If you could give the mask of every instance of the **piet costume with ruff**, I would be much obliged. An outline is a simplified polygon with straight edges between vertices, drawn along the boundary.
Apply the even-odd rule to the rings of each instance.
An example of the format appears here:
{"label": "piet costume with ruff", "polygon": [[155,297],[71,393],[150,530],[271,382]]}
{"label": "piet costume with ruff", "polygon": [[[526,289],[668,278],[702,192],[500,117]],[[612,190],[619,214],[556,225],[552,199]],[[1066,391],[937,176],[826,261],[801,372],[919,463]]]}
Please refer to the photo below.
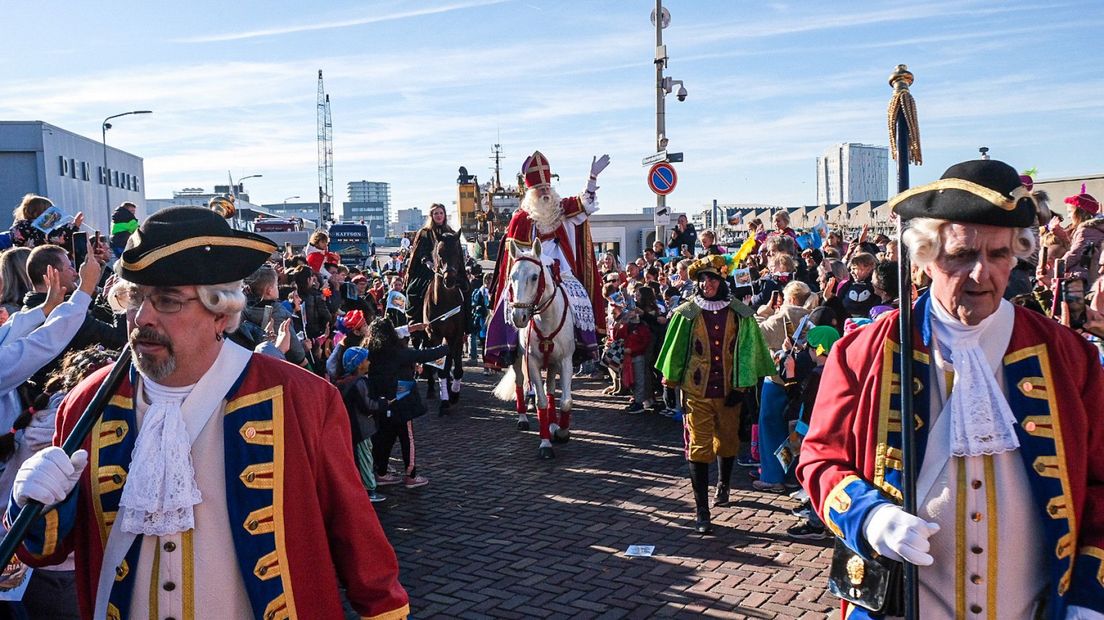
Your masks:
{"label": "piet costume with ruff", "polygon": [[[561,281],[572,309],[576,332],[576,359],[592,359],[596,356],[598,336],[605,333],[605,308],[588,219],[589,215],[598,209],[594,193],[584,191],[578,196],[567,197],[559,201],[563,216],[554,230],[541,231],[526,209],[518,209],[512,216],[501,244],[496,266],[493,311],[487,327],[487,337],[484,361],[487,366],[508,367],[518,352],[518,331],[506,316],[506,281],[513,261],[506,250],[510,239],[525,249],[530,249],[536,237],[542,241],[542,263],[555,266],[554,272]],[[550,165],[543,154],[537,151],[523,165],[524,180],[529,191],[550,185],[551,177]]]}
{"label": "piet costume with ruff", "polygon": [[[917,456],[917,517],[940,526],[928,539],[933,565],[918,567],[921,617],[1050,618],[1099,618],[1104,611],[1104,431],[1104,374],[1092,347],[1075,333],[1040,314],[1002,302],[995,312],[975,326],[964,325],[926,293],[914,303],[913,385],[906,387],[914,403]],[[902,502],[901,400],[898,310],[845,336],[833,347],[825,368],[796,474],[827,527],[851,550],[870,560],[877,554],[868,540],[867,518],[874,510]],[[938,181],[903,193],[892,201],[903,218],[920,216],[1009,227],[1032,226],[1034,210],[1013,168],[995,160],[977,160],[955,165]],[[843,609],[847,618],[881,617],[858,606]]]}
{"label": "piet costume with ruff", "polygon": [[[300,617],[343,618],[339,584],[360,617],[396,619],[409,615],[408,596],[398,581],[397,561],[359,479],[350,446],[349,418],[338,391],[327,382],[295,366],[246,350],[225,339],[214,362],[196,384],[181,389],[159,386],[133,369],[113,395],[83,446],[90,459],[73,492],[34,523],[18,554],[29,566],[52,566],[75,552],[78,597],[82,617],[116,619],[158,617],[191,618],[248,617],[269,620]],[[261,236],[232,230],[214,211],[178,207],[153,214],[132,236],[116,270],[128,281],[153,286],[229,283],[255,271],[277,246]],[[55,446],[68,436],[110,370],[105,367],[69,392],[58,409]],[[163,504],[179,488],[186,490],[184,506]],[[5,518],[12,522],[21,511],[12,500]],[[167,454],[182,443],[184,453]],[[162,486],[155,474],[165,475]]]}
{"label": "piet costume with ruff", "polygon": [[[705,299],[700,294],[676,308],[667,327],[656,365],[669,387],[680,386],[686,399],[684,422],[685,455],[690,464],[690,475],[695,498],[698,532],[711,532],[711,517],[708,500],[709,464],[719,457],[721,461],[717,495],[717,506],[728,505],[730,478],[739,446],[739,431],[742,400],[737,392],[747,388],[754,388],[759,379],[775,372],[773,361],[752,309],[738,300],[730,300],[718,294],[718,299]],[[723,256],[711,255],[696,260],[688,270],[691,280],[709,277],[721,279],[727,276],[727,265]]]}

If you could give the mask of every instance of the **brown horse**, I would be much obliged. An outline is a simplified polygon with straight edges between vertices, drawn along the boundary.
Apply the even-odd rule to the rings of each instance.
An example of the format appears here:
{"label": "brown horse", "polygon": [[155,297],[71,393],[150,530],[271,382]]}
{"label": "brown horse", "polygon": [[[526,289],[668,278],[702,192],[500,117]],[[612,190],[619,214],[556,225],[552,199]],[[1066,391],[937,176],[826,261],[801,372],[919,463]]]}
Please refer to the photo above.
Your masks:
{"label": "brown horse", "polygon": [[[459,235],[447,234],[441,236],[433,251],[433,279],[425,294],[423,319],[428,323],[426,347],[433,347],[445,342],[450,347],[440,374],[441,380],[439,389],[440,401],[439,415],[444,415],[452,404],[459,400],[460,382],[463,375],[463,350],[465,339],[465,311],[467,283]],[[425,375],[428,381],[427,393],[431,392],[437,373],[435,366],[424,365]],[[440,318],[450,314],[447,318]]]}

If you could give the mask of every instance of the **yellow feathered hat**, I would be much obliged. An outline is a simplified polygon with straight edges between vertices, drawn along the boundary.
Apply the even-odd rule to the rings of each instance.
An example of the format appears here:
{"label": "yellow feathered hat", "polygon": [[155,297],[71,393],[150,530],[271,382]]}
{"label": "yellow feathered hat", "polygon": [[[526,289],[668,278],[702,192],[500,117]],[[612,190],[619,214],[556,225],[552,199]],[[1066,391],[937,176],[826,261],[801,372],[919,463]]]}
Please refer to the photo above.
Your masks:
{"label": "yellow feathered hat", "polygon": [[711,273],[723,279],[728,276],[728,263],[724,256],[718,255],[708,255],[694,261],[688,268],[688,274],[691,280],[697,280],[700,275]]}

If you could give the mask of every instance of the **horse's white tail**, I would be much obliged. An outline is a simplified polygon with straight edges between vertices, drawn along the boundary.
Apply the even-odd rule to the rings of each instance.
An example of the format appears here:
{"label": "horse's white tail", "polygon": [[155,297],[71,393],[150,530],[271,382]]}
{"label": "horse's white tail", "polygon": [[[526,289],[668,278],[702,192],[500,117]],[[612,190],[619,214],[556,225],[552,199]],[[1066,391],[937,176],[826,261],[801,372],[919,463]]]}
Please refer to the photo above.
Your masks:
{"label": "horse's white tail", "polygon": [[510,366],[507,370],[493,392],[495,397],[503,401],[514,401],[516,396],[516,378],[513,366]]}

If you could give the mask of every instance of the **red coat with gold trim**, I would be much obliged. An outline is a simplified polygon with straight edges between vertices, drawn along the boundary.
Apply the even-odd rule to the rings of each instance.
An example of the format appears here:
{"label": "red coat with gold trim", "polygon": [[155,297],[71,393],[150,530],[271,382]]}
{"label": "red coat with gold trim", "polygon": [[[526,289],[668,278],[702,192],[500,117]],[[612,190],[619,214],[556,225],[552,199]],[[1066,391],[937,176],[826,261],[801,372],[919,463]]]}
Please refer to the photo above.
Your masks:
{"label": "red coat with gold trim", "polygon": [[[338,391],[327,382],[299,368],[273,358],[255,354],[226,397],[224,432],[227,504],[236,558],[256,618],[344,617],[338,589],[339,579],[351,604],[362,617],[395,619],[409,614],[408,596],[399,582],[397,560],[360,481],[351,448],[349,418]],[[132,374],[114,395],[83,447],[89,451],[89,464],[72,494],[37,520],[18,555],[32,567],[57,564],[75,549],[78,594],[83,617],[90,617],[107,538],[115,518],[136,435]],[[57,444],[68,435],[109,370],[104,368],[74,389],[59,407]],[[133,593],[133,571],[123,571],[111,591],[111,603],[124,619]],[[277,563],[279,578],[265,579],[254,571],[260,565]],[[258,484],[250,473],[271,471],[271,483]],[[130,566],[137,565],[138,542],[127,557]],[[13,503],[6,516],[10,521],[19,514]]]}
{"label": "red coat with gold trim", "polygon": [[[1010,405],[1017,420],[1015,428],[1036,506],[1028,508],[1044,514],[1042,538],[1052,562],[1040,569],[1039,580],[1050,583],[1048,617],[1064,619],[1067,606],[1075,605],[1104,612],[1104,374],[1094,349],[1081,337],[1040,314],[1016,306],[1012,335],[1002,364]],[[827,527],[851,549],[870,559],[872,551],[862,535],[863,522],[870,511],[885,501],[900,503],[902,483],[898,314],[894,313],[846,336],[835,344],[825,367],[807,435],[802,446],[797,475]],[[929,426],[930,341],[929,298],[926,294],[915,303],[914,318],[913,392],[918,458],[923,461]],[[849,617],[877,617],[858,607]],[[1054,463],[1055,467],[1040,467],[1039,463]]]}

